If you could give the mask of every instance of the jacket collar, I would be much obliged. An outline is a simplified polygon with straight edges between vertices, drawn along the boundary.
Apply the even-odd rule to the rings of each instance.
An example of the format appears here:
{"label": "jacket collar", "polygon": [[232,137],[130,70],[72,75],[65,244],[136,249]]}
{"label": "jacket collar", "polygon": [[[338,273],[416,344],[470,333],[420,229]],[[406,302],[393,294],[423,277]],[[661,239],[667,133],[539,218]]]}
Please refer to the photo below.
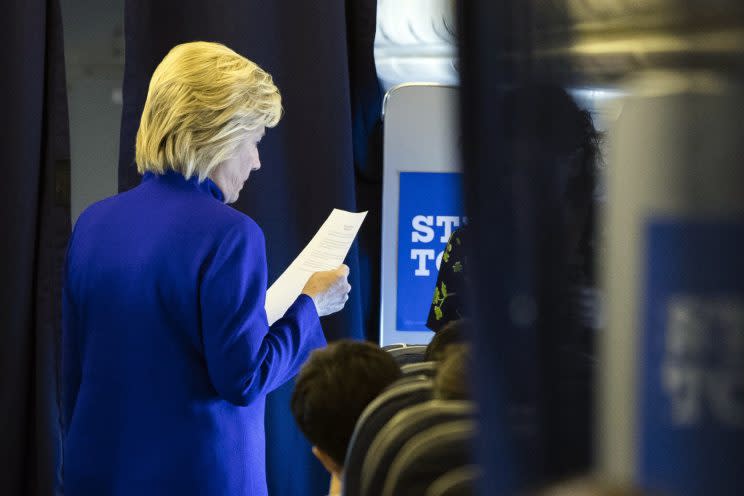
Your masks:
{"label": "jacket collar", "polygon": [[146,172],[143,176],[142,182],[155,180],[178,186],[179,185],[187,187],[189,186],[203,193],[208,194],[221,202],[224,202],[224,196],[221,190],[211,179],[207,178],[200,183],[197,175],[187,179],[179,172],[172,170],[167,170],[164,174],[160,175],[152,172]]}

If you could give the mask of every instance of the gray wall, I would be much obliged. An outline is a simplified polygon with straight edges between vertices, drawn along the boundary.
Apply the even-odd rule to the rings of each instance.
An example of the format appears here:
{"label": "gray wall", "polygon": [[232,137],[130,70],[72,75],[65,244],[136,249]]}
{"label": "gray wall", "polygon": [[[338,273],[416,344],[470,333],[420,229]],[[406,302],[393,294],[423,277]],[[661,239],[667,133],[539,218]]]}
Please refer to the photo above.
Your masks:
{"label": "gray wall", "polygon": [[124,0],[61,0],[64,31],[70,125],[72,175],[71,180],[71,214],[74,223],[82,211],[92,203],[117,193],[117,170],[121,105],[121,84],[124,60],[123,19]]}

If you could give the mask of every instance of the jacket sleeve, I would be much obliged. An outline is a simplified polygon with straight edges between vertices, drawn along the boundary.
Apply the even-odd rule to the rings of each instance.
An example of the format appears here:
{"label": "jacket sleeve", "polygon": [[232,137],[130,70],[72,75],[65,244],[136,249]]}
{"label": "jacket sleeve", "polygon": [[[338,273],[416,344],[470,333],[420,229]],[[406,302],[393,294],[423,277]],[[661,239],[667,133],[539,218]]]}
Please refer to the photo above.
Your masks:
{"label": "jacket sleeve", "polygon": [[219,395],[234,404],[244,406],[281,385],[295,375],[312,350],[326,344],[318,316],[312,299],[302,294],[288,310],[284,317],[269,328],[265,310],[267,275],[264,237],[259,227],[247,218],[244,223],[232,229],[223,239],[203,274],[200,284],[200,300],[202,339],[209,377]]}
{"label": "jacket sleeve", "polygon": [[61,407],[61,423],[64,437],[69,428],[80,385],[82,365],[81,360],[79,328],[77,313],[72,297],[70,283],[70,259],[73,242],[71,238],[67,253],[63,279],[62,302],[61,376],[61,395],[60,399]]}

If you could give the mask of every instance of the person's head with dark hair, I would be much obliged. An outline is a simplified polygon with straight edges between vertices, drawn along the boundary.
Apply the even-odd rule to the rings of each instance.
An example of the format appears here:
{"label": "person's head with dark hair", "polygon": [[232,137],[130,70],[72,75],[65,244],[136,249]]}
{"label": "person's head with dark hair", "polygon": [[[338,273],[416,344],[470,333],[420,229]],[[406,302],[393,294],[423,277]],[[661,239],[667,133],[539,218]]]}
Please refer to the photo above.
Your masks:
{"label": "person's head with dark hair", "polygon": [[466,342],[468,338],[469,328],[470,323],[468,319],[461,319],[454,321],[450,321],[446,324],[436,333],[427,347],[424,359],[426,361],[440,361],[444,359],[450,346],[456,344]]}
{"label": "person's head with dark hair", "polygon": [[434,381],[433,394],[434,398],[444,400],[468,400],[472,397],[469,384],[470,348],[468,344],[454,344],[449,346],[447,354],[445,358],[438,368]]}
{"label": "person's head with dark hair", "polygon": [[600,150],[602,135],[595,127],[591,114],[578,106],[574,99],[562,87],[551,84],[532,84],[506,90],[500,98],[499,112],[495,115],[503,132],[504,143],[509,149],[508,155],[512,160],[512,164],[507,164],[517,189],[520,181],[528,181],[541,187],[530,189],[545,193],[557,191],[560,196],[554,198],[555,206],[562,211],[567,255],[570,263],[580,266],[584,278],[593,279],[593,258],[592,247],[595,219],[594,196],[599,168],[602,162]]}
{"label": "person's head with dark hair", "polygon": [[[502,172],[501,183],[494,192],[494,199],[509,199],[513,225],[504,225],[505,229],[514,229],[510,241],[520,253],[529,253],[533,245],[546,261],[549,257],[559,278],[569,286],[594,286],[595,192],[599,168],[602,162],[600,153],[601,133],[595,128],[591,114],[579,107],[575,101],[562,87],[552,84],[529,84],[503,89],[498,96],[493,115],[495,132],[493,138],[498,159],[494,165]],[[471,241],[470,229],[466,224],[454,232],[446,247],[446,256],[442,258],[426,325],[436,333],[449,321],[470,316],[467,287],[473,271],[468,255],[476,250]],[[477,212],[470,212],[469,217],[474,226],[479,224]],[[569,312],[581,314],[584,308],[571,304]],[[593,321],[592,316],[580,316],[582,321]]]}
{"label": "person's head with dark hair", "polygon": [[336,479],[340,480],[345,456],[356,422],[367,405],[387,387],[401,376],[400,368],[390,354],[370,343],[350,340],[340,340],[330,344],[325,348],[314,351],[302,368],[297,378],[291,401],[291,410],[299,428],[313,445],[313,453]]}

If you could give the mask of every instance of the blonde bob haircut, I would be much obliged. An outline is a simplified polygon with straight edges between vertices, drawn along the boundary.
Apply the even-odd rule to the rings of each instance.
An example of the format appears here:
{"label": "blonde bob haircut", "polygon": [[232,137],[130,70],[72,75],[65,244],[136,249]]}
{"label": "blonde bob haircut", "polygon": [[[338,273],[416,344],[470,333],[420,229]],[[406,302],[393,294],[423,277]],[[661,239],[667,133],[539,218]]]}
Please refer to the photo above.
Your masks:
{"label": "blonde bob haircut", "polygon": [[150,172],[162,174],[171,169],[179,172],[188,179],[195,175],[203,182],[219,164],[232,157],[241,142],[248,133],[262,127],[274,127],[280,120],[282,111],[280,94],[270,75],[254,63],[220,43],[192,42],[175,46],[160,63],[152,76],[136,139],[136,161],[139,174]]}

